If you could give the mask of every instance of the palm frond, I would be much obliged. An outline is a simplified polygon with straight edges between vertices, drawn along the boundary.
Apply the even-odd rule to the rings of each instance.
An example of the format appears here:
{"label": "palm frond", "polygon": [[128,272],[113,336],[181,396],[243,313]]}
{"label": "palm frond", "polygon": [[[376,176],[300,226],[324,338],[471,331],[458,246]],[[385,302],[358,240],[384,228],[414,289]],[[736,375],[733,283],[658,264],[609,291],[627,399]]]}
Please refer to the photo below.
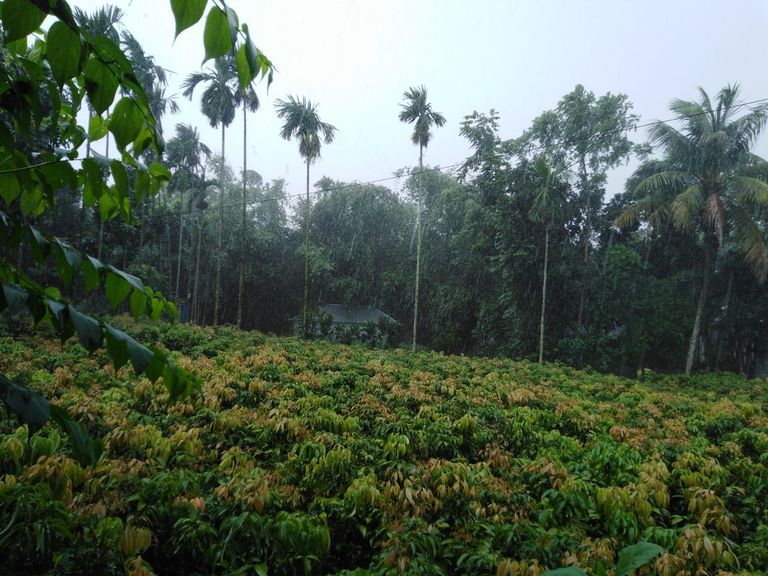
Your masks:
{"label": "palm frond", "polygon": [[694,183],[677,195],[672,202],[671,211],[675,227],[684,232],[691,232],[693,229],[698,216],[701,211],[704,200],[702,188],[698,183]]}
{"label": "palm frond", "polygon": [[764,232],[748,212],[739,206],[735,206],[732,211],[732,215],[737,246],[742,253],[745,261],[751,268],[755,276],[760,283],[764,282],[768,277],[768,247]]}

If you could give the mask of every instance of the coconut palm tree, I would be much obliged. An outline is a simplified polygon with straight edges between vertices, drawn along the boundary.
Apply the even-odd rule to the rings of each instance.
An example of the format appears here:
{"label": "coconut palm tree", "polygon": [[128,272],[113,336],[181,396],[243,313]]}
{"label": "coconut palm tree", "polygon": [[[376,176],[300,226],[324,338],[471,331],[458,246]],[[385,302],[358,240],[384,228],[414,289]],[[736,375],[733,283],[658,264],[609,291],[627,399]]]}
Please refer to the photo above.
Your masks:
{"label": "coconut palm tree", "polygon": [[322,143],[329,144],[334,140],[337,129],[331,124],[322,122],[317,112],[317,105],[306,99],[292,96],[288,96],[287,100],[277,99],[276,104],[277,114],[280,119],[285,119],[280,135],[287,140],[295,137],[299,143],[299,153],[306,163],[306,198],[304,226],[305,275],[304,284],[303,319],[303,333],[305,338],[309,337],[308,314],[309,274],[309,254],[310,184],[310,165],[319,157]]}
{"label": "coconut palm tree", "polygon": [[414,302],[414,314],[412,336],[412,351],[416,351],[419,298],[419,288],[421,260],[421,246],[422,234],[421,227],[422,193],[423,151],[428,145],[432,135],[430,131],[433,125],[441,128],[447,120],[439,113],[433,111],[431,105],[427,100],[427,89],[423,86],[409,88],[403,95],[404,101],[401,105],[402,109],[399,115],[400,121],[415,125],[411,138],[413,143],[419,146],[418,196],[417,203],[417,218],[416,222],[417,234],[417,248]]}
{"label": "coconut palm tree", "polygon": [[540,319],[538,360],[539,364],[543,364],[546,302],[549,253],[549,238],[552,219],[561,211],[565,203],[565,189],[562,182],[554,172],[549,163],[542,158],[538,158],[533,165],[534,186],[532,190],[532,205],[528,214],[530,220],[544,224],[544,255],[542,289],[542,297]]}
{"label": "coconut palm tree", "polygon": [[246,235],[247,189],[247,118],[248,112],[253,112],[257,111],[260,105],[259,98],[253,89],[250,85],[246,88],[238,87],[234,97],[237,104],[242,106],[243,116],[243,158],[242,181],[241,245],[240,250],[238,297],[237,320],[237,326],[242,327],[244,299],[245,241]]}
{"label": "coconut palm tree", "polygon": [[201,110],[208,119],[211,126],[215,128],[221,126],[221,160],[219,184],[219,217],[217,243],[216,270],[213,325],[218,324],[221,289],[221,269],[223,254],[224,199],[225,143],[225,130],[232,122],[235,116],[236,104],[235,98],[237,82],[237,74],[231,57],[221,57],[214,60],[214,65],[203,72],[190,74],[185,80],[182,85],[184,95],[191,99],[195,88],[202,83],[206,84],[201,99]]}
{"label": "coconut palm tree", "polygon": [[[637,199],[615,222],[621,226],[629,226],[642,216],[657,222],[666,220],[679,230],[692,233],[701,240],[704,254],[698,302],[690,338],[685,368],[686,374],[691,373],[707,300],[714,256],[722,249],[726,241],[731,241],[752,269],[758,281],[763,282],[768,275],[768,244],[765,231],[765,220],[768,215],[768,163],[751,153],[750,149],[768,120],[768,105],[764,104],[746,109],[740,116],[738,112],[746,107],[738,101],[739,86],[729,84],[719,92],[714,103],[704,90],[700,88],[700,102],[675,100],[670,107],[681,119],[682,127],[678,129],[667,123],[656,123],[650,130],[651,143],[661,146],[663,157],[654,163],[655,172],[642,179],[633,192]],[[641,166],[639,170],[647,170],[647,166]]]}

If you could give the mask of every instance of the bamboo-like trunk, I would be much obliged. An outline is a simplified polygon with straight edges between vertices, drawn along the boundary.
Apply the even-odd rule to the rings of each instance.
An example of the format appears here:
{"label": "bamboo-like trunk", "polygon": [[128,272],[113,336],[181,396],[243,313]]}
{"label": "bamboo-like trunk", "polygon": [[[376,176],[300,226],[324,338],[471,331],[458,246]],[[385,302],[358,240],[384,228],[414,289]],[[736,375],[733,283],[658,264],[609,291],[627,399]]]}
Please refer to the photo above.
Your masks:
{"label": "bamboo-like trunk", "polygon": [[196,253],[193,292],[193,317],[195,323],[200,324],[199,303],[200,272],[201,256],[202,232],[202,214],[201,212],[198,224],[198,231]]}
{"label": "bamboo-like trunk", "polygon": [[422,238],[421,221],[422,199],[422,180],[423,158],[423,145],[420,144],[419,155],[418,190],[416,227],[417,229],[417,249],[415,279],[414,302],[414,314],[412,332],[412,352],[416,352],[417,340],[417,329],[419,301],[419,293],[421,258],[421,244]]}
{"label": "bamboo-like trunk", "polygon": [[241,235],[240,240],[241,241],[239,261],[238,307],[237,312],[237,327],[242,328],[244,297],[245,242],[246,226],[247,195],[246,178],[247,156],[247,114],[245,104],[243,102],[243,140],[244,144],[243,151],[242,193]]}
{"label": "bamboo-like trunk", "polygon": [[586,170],[586,163],[583,154],[580,159],[580,177],[582,189],[585,195],[585,200],[586,204],[585,211],[585,224],[583,241],[584,261],[584,271],[582,275],[582,281],[577,320],[577,328],[582,328],[585,322],[584,318],[587,294],[589,251],[589,240],[591,233],[591,217],[590,194]]}
{"label": "bamboo-like trunk", "polygon": [[711,248],[708,240],[705,236],[704,247],[705,256],[702,282],[696,314],[690,339],[685,368],[685,374],[690,376],[692,369],[701,329],[702,320],[709,290],[711,261]]}
{"label": "bamboo-like trunk", "polygon": [[215,291],[214,302],[213,326],[217,325],[219,318],[221,283],[221,268],[223,256],[223,237],[224,215],[224,185],[225,163],[225,127],[223,122],[222,124],[221,146],[222,152],[219,182],[219,220],[217,246]]}
{"label": "bamboo-like trunk", "polygon": [[306,202],[305,211],[304,234],[305,267],[304,282],[303,320],[303,335],[305,339],[309,339],[308,312],[309,280],[309,231],[310,209],[310,160],[308,156],[306,163]]}
{"label": "bamboo-like trunk", "polygon": [[544,348],[545,316],[546,304],[547,281],[549,252],[549,222],[548,220],[545,231],[545,242],[544,263],[542,289],[542,296],[540,320],[539,335],[539,346],[538,363],[543,364]]}
{"label": "bamboo-like trunk", "polygon": [[183,188],[180,191],[179,225],[179,238],[178,247],[177,270],[175,292],[175,297],[178,302],[179,300],[180,284],[182,260],[183,230],[183,215],[184,193]]}

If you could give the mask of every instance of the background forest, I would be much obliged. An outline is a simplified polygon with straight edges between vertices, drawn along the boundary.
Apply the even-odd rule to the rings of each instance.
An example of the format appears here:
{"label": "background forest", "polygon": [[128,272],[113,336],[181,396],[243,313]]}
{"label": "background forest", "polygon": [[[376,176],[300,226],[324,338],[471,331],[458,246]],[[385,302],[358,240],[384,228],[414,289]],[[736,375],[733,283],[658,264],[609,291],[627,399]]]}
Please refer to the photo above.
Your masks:
{"label": "background forest", "polygon": [[[147,151],[148,160],[161,162],[173,175],[160,195],[131,196],[132,218],[125,220],[115,211],[92,205],[65,187],[57,191],[53,209],[27,219],[82,250],[137,276],[177,303],[183,320],[201,325],[226,323],[277,334],[288,334],[306,298],[310,311],[325,303],[376,306],[401,323],[400,341],[446,352],[547,360],[633,375],[645,369],[664,371],[729,370],[753,375],[765,369],[768,299],[766,288],[766,163],[749,152],[766,122],[766,101],[742,102],[736,85],[712,93],[690,91],[672,104],[668,122],[648,122],[650,143],[632,141],[639,120],[627,95],[595,94],[579,84],[552,109],[543,111],[519,138],[501,139],[497,111],[468,113],[458,127],[453,119],[442,130],[460,130],[474,152],[459,165],[430,167],[427,144],[439,136],[446,119],[432,110],[425,87],[410,88],[403,96],[401,120],[412,123],[420,161],[390,177],[372,183],[342,182],[308,169],[319,158],[321,140],[308,146],[306,117],[314,117],[314,130],[331,146],[335,127],[320,121],[315,104],[290,96],[277,111],[285,121],[283,138],[296,138],[307,170],[307,195],[289,195],[284,179],[265,181],[246,157],[234,160],[226,156],[226,139],[237,121],[247,139],[250,118],[273,112],[261,108],[254,89],[241,90],[235,60],[219,57],[185,79],[183,96],[200,100],[201,121],[221,129],[221,142],[202,142],[196,126],[174,122],[175,99],[166,94],[166,72],[121,23],[121,9],[109,6],[93,13],[74,10],[80,26],[118,42],[135,69],[168,144],[162,155]],[[3,256],[45,283],[55,275],[55,262],[38,264],[28,246]],[[621,193],[606,199],[606,173],[633,158],[640,164]],[[65,294],[92,312],[108,312],[108,304],[74,283]],[[91,140],[105,140],[108,155],[110,135],[93,115],[86,154],[104,158],[90,148]],[[33,143],[41,149],[55,149],[57,133],[39,129]],[[413,313],[418,283],[418,316]],[[343,119],[330,119],[343,130]]]}

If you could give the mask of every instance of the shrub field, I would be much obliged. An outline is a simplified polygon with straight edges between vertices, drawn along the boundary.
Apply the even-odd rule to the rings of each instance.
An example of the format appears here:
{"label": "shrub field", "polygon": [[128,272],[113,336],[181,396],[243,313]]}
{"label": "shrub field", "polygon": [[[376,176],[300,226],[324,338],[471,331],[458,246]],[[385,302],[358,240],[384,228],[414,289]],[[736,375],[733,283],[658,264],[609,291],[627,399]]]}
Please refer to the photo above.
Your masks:
{"label": "shrub field", "polygon": [[344,346],[221,329],[136,323],[123,319],[121,325],[139,339],[168,350],[176,363],[195,372],[202,384],[192,396],[171,404],[164,386],[134,375],[129,365],[115,371],[105,353],[89,354],[72,340],[63,344],[41,336],[0,336],[0,371],[66,408],[105,448],[98,465],[84,469],[73,457],[65,433],[50,423],[28,441],[26,429],[6,413],[0,414],[0,552],[3,574],[271,574],[389,574],[537,576],[547,570],[571,567],[596,575],[618,573],[619,551],[638,542],[652,542],[665,549],[640,572],[666,576],[764,572],[768,564],[768,382],[721,374],[688,378],[647,374],[642,382],[551,365]]}

